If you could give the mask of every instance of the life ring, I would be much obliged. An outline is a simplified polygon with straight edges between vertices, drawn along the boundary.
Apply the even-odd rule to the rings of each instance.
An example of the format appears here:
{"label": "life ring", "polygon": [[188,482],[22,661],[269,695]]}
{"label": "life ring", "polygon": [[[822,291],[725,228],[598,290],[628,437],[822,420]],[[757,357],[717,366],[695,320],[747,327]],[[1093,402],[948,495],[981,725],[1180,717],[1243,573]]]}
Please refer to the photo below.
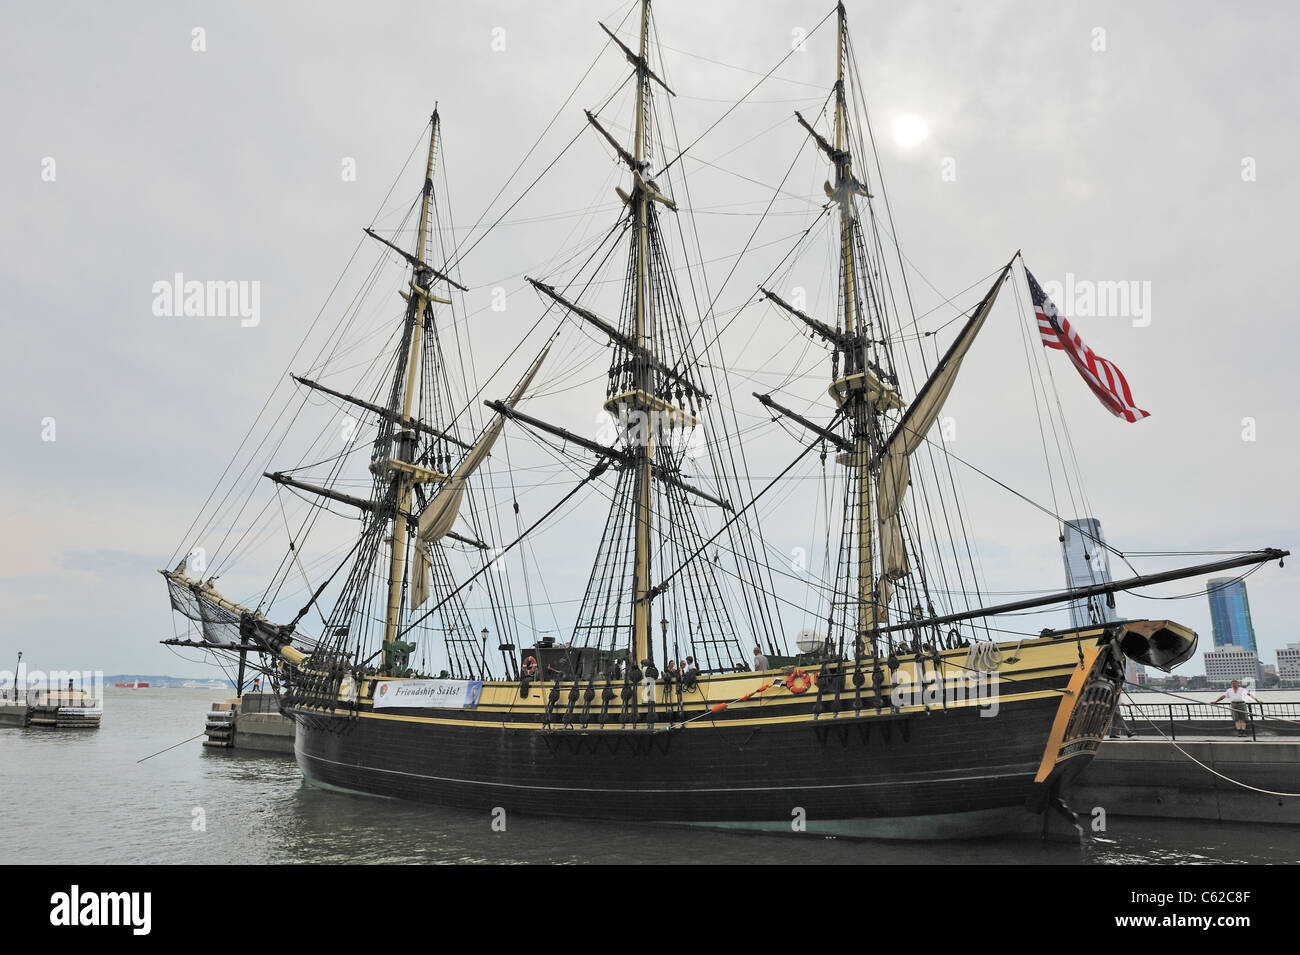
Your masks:
{"label": "life ring", "polygon": [[521,669],[523,674],[530,677],[536,673],[538,666],[537,660],[531,655],[526,657],[523,661]]}
{"label": "life ring", "polygon": [[794,694],[801,694],[807,691],[813,684],[813,679],[809,674],[800,669],[794,669],[787,679],[786,685],[790,692]]}

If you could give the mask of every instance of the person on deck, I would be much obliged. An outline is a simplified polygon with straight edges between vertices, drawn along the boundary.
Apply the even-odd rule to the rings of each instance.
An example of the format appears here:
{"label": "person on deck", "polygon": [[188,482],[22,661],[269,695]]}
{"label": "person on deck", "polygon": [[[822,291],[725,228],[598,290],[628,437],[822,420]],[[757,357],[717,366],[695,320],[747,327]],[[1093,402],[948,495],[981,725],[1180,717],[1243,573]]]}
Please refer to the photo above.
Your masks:
{"label": "person on deck", "polygon": [[761,651],[760,646],[753,646],[753,672],[759,672],[764,671],[769,669],[769,662],[767,658]]}
{"label": "person on deck", "polygon": [[656,701],[656,682],[659,677],[659,672],[651,660],[647,658],[642,661],[643,678],[641,682],[642,691],[642,702],[653,705]]}
{"label": "person on deck", "polygon": [[1239,680],[1233,679],[1228,689],[1211,703],[1213,704],[1226,699],[1230,704],[1230,710],[1235,722],[1235,728],[1239,737],[1245,737],[1247,733],[1246,723],[1247,719],[1247,703],[1251,701],[1258,703],[1262,702],[1250,691],[1241,687]]}

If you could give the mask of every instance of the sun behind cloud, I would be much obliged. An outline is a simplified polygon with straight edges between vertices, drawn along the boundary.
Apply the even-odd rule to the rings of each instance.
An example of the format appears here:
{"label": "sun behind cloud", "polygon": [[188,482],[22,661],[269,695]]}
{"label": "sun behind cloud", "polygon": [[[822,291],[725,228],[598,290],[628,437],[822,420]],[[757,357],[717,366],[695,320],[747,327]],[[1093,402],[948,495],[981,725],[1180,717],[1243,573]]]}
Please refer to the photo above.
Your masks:
{"label": "sun behind cloud", "polygon": [[893,122],[893,135],[896,143],[904,149],[911,149],[918,145],[928,137],[929,127],[925,119],[915,114],[908,113],[897,116]]}

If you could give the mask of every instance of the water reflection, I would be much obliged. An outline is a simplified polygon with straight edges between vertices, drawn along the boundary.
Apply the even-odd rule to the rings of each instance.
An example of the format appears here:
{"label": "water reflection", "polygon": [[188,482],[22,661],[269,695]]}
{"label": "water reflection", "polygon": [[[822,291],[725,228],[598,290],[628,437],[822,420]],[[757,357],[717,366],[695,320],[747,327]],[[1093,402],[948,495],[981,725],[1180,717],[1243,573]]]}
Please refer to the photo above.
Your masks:
{"label": "water reflection", "polygon": [[96,732],[0,729],[4,768],[0,776],[0,805],[5,805],[8,836],[0,842],[0,858],[7,862],[124,863],[378,863],[441,864],[493,863],[834,864],[1113,864],[1300,863],[1300,827],[1290,827],[1109,817],[1107,832],[1091,833],[1087,845],[1026,839],[990,839],[949,843],[862,842],[831,838],[718,832],[675,826],[638,826],[508,815],[504,832],[493,831],[488,814],[323,791],[305,786],[291,757],[205,749],[198,740],[151,757],[201,728],[212,698],[205,690],[107,691],[103,727]]}

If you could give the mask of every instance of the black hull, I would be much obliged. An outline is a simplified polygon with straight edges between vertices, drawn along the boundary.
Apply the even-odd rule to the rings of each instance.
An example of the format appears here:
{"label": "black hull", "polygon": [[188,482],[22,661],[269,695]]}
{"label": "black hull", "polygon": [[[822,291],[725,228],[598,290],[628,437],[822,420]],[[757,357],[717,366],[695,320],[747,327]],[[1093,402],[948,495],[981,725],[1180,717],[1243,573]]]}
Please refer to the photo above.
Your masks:
{"label": "black hull", "polygon": [[713,725],[672,729],[511,728],[471,719],[434,722],[368,713],[353,717],[301,711],[295,753],[306,780],[319,786],[490,813],[499,812],[636,822],[651,822],[898,838],[946,838],[1029,828],[1064,773],[1073,773],[1089,759],[1096,746],[1077,747],[1044,784],[1034,782],[1061,699],[1055,696],[1012,702],[1004,699],[995,717],[981,716],[977,706],[900,714],[805,717],[754,725]]}

